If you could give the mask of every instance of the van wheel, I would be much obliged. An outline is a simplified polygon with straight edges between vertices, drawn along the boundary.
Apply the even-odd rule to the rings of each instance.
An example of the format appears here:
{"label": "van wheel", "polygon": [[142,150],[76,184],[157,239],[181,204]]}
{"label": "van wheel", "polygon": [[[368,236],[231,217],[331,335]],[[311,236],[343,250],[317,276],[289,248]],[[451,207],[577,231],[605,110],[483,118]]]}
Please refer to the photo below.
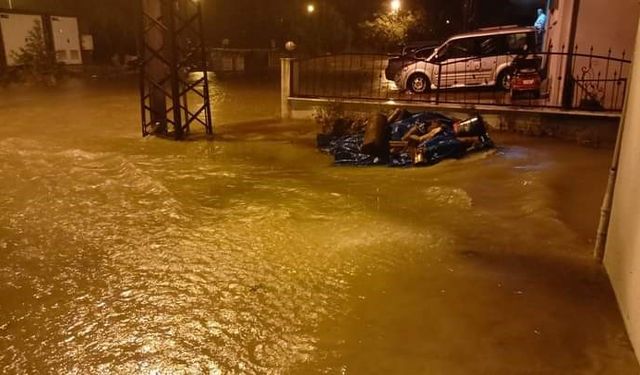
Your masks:
{"label": "van wheel", "polygon": [[501,90],[506,91],[510,91],[512,86],[511,82],[513,77],[513,70],[508,68],[506,69],[505,69],[500,73],[496,82],[496,87]]}
{"label": "van wheel", "polygon": [[411,76],[408,80],[408,88],[412,93],[420,94],[428,92],[431,88],[431,84],[428,78],[425,74],[420,73],[416,73]]}

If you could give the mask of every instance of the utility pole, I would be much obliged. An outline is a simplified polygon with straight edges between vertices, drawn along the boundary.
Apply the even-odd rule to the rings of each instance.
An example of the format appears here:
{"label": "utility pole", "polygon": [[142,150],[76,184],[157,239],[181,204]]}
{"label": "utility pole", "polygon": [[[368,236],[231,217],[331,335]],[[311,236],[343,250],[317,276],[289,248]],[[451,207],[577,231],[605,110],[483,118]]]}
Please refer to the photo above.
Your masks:
{"label": "utility pole", "polygon": [[[203,125],[207,136],[213,133],[209,91],[206,49],[204,41],[202,14],[200,3],[190,0],[141,0],[140,45],[139,55],[140,65],[140,87],[142,118],[142,136],[155,135],[172,137],[176,139],[182,139],[190,133],[192,123]],[[188,100],[196,98],[195,102]]]}

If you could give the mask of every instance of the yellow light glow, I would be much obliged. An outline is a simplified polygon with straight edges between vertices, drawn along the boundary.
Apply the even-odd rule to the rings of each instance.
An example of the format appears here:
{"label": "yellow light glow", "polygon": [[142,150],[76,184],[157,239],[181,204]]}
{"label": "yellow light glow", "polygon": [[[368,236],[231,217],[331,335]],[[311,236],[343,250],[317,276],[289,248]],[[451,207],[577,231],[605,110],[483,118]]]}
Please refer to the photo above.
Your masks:
{"label": "yellow light glow", "polygon": [[400,11],[401,7],[401,1],[399,0],[392,0],[390,4],[391,9],[393,13],[396,13]]}
{"label": "yellow light glow", "polygon": [[308,4],[307,7],[307,11],[310,15],[311,14],[315,12],[315,5],[313,4]]}

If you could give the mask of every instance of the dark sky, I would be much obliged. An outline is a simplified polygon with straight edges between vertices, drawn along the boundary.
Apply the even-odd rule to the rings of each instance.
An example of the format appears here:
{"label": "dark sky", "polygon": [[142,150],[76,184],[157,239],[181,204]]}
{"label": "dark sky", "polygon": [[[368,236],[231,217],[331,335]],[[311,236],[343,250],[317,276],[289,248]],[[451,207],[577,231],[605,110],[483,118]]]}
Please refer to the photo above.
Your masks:
{"label": "dark sky", "polygon": [[[199,0],[203,4],[207,37],[211,45],[220,45],[223,38],[230,38],[232,46],[245,47],[268,47],[271,39],[281,40],[287,37],[287,33],[293,24],[311,22],[305,14],[305,5],[312,1],[319,8],[329,6],[334,7],[343,17],[347,25],[354,29],[364,20],[371,18],[374,12],[388,9],[389,0]],[[130,49],[135,47],[135,39],[137,15],[136,8],[137,0],[14,0],[14,7],[30,10],[48,12],[60,12],[76,14],[82,18],[83,28],[97,35],[97,43],[112,49]],[[547,0],[475,0],[477,8],[476,27],[512,24],[533,24],[536,17],[535,10]],[[463,28],[462,5],[465,0],[402,0],[404,9],[424,9],[430,16],[430,22],[443,23],[447,19],[451,19],[451,26],[438,32],[440,34],[451,34],[459,31]],[[8,1],[0,0],[0,7],[5,7]],[[448,35],[439,35],[439,40]]]}
{"label": "dark sky", "polygon": [[[344,16],[346,23],[353,27],[372,16],[374,12],[387,8],[390,0],[273,0],[256,2],[256,0],[202,0],[205,8],[208,32],[212,43],[218,43],[224,38],[230,38],[233,44],[245,45],[251,43],[266,47],[270,38],[276,38],[285,32],[287,22],[309,22],[304,13],[305,5],[311,1],[319,8],[327,4],[336,8]],[[475,0],[478,12],[476,26],[481,27],[512,24],[532,25],[536,17],[536,8],[543,6],[546,0]],[[402,0],[404,9],[423,9],[441,23],[448,19],[455,25],[448,33],[455,33],[461,29],[463,20],[462,11],[464,0]]]}

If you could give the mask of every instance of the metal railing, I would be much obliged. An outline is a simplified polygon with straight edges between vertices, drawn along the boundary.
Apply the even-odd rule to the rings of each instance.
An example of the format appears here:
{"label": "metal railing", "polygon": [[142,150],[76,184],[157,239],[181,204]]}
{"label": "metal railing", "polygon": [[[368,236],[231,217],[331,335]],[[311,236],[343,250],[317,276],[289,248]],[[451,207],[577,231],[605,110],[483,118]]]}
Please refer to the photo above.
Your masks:
{"label": "metal railing", "polygon": [[[562,47],[558,50],[532,54],[526,56],[506,55],[487,56],[441,61],[429,61],[425,59],[408,59],[395,71],[387,72],[390,60],[399,56],[379,54],[340,54],[297,59],[292,62],[291,77],[291,97],[387,101],[391,100],[437,104],[458,104],[464,106],[485,105],[542,108],[559,108],[572,110],[620,112],[624,104],[631,61],[625,59],[625,53],[615,57],[610,49],[606,55],[597,55],[592,47],[585,54],[576,49],[569,52]],[[532,71],[517,70],[514,61],[533,58],[541,63]],[[529,78],[539,79],[539,85],[534,83],[532,87],[522,87],[521,83],[527,83],[527,73]],[[420,86],[419,78],[423,80],[426,86]]]}

